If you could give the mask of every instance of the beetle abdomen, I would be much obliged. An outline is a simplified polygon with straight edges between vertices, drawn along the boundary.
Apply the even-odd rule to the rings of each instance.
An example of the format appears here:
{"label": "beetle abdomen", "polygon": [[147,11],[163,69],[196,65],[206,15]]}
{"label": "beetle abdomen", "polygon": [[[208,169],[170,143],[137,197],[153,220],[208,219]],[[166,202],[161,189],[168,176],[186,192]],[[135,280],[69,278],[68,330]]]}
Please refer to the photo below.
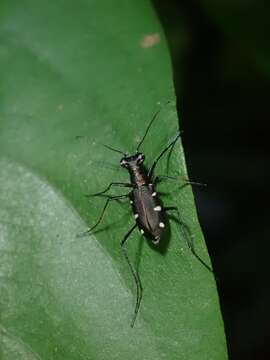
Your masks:
{"label": "beetle abdomen", "polygon": [[130,194],[130,199],[132,206],[134,217],[136,221],[141,233],[148,238],[150,238],[154,244],[158,243],[163,232],[165,227],[165,222],[161,204],[160,203],[157,194],[154,189],[152,185],[144,185],[134,189]]}

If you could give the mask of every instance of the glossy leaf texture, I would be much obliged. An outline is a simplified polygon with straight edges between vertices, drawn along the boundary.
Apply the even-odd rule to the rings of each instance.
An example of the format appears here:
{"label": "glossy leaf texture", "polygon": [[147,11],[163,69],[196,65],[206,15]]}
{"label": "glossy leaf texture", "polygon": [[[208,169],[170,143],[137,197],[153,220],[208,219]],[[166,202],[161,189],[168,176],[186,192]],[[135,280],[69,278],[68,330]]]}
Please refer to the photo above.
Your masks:
{"label": "glossy leaf texture", "polygon": [[[1,68],[0,109],[0,309],[0,339],[1,359],[72,359],[76,360],[137,359],[226,359],[226,344],[214,277],[191,255],[186,242],[187,233],[172,218],[169,232],[161,249],[153,249],[136,230],[127,243],[128,254],[140,273],[144,290],[142,303],[134,328],[130,328],[135,302],[135,285],[120,251],[119,242],[134,222],[128,202],[111,203],[98,230],[90,236],[78,236],[97,220],[104,204],[104,199],[86,198],[85,194],[103,190],[111,181],[128,181],[127,173],[119,165],[121,155],[108,150],[103,143],[124,151],[133,152],[155,111],[162,109],[142,147],[148,166],[161,150],[175,135],[179,128],[175,105],[171,66],[165,39],[155,13],[148,1],[119,0],[117,4],[110,0],[39,2],[31,0],[18,1],[1,1],[0,10],[0,64]],[[178,142],[169,159],[164,158],[157,169],[157,174],[175,176],[177,181],[168,180],[159,186],[164,204],[178,206],[199,255],[210,264],[197,218],[190,186],[185,186],[186,172],[182,145]],[[123,193],[121,188],[113,188],[110,193],[118,194]]]}

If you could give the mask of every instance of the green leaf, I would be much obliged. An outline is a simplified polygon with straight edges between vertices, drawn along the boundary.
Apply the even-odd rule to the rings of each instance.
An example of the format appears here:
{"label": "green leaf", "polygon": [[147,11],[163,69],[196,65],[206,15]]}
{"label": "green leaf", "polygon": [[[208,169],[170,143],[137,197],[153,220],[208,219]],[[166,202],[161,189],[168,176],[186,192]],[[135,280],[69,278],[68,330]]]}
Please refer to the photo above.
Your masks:
{"label": "green leaf", "polygon": [[[91,236],[76,236],[96,222],[104,203],[103,198],[86,199],[84,194],[102,190],[112,181],[128,181],[127,173],[119,165],[119,154],[110,151],[101,145],[106,144],[124,151],[133,151],[155,111],[163,104],[159,115],[143,145],[148,165],[177,132],[178,124],[174,101],[166,105],[167,100],[174,100],[171,67],[165,40],[159,23],[149,2],[128,0],[112,1],[72,1],[40,2],[27,0],[23,1],[2,1],[0,7],[0,64],[1,68],[0,143],[1,150],[0,165],[0,310],[0,345],[2,359],[111,359],[226,359],[226,346],[215,283],[213,275],[190,254],[183,231],[172,220],[165,252],[152,249],[136,230],[127,243],[130,259],[137,265],[144,288],[142,303],[134,328],[130,328],[135,302],[135,285],[120,251],[119,242],[134,222],[127,203],[111,203],[98,230]],[[197,253],[210,265],[197,218],[191,190],[188,186],[182,187],[186,173],[182,146],[176,145],[169,164],[164,157],[157,169],[158,174],[166,174],[168,164],[168,174],[180,177],[178,182],[166,182],[158,189],[166,193],[162,199],[168,205],[179,205],[182,217],[192,234]],[[122,189],[113,189],[113,193],[120,193]]]}

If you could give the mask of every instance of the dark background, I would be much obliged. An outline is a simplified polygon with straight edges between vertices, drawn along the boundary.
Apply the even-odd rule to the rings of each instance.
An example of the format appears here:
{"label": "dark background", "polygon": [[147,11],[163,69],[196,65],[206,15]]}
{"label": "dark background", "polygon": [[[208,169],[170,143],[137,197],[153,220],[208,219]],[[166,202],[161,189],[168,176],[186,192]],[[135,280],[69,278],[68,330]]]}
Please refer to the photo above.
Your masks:
{"label": "dark background", "polygon": [[207,189],[194,189],[199,216],[215,272],[219,280],[218,287],[229,351],[230,360],[242,359],[253,360],[270,359],[270,318],[269,306],[270,302],[269,279],[269,215],[268,190],[269,176],[270,62],[270,12],[264,2],[248,0],[223,1],[165,0],[154,0],[154,5],[165,30],[172,58],[179,113],[190,179],[207,183]]}

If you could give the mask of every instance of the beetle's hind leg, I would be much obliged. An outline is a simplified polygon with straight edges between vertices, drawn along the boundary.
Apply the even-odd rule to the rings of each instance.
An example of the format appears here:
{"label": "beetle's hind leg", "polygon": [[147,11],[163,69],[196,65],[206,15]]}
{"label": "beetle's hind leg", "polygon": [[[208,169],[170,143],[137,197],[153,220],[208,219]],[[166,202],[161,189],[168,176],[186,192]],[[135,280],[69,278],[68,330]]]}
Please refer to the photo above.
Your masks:
{"label": "beetle's hind leg", "polygon": [[178,207],[176,206],[172,206],[170,207],[165,207],[164,210],[167,211],[176,211],[177,215],[177,218],[173,217],[176,222],[184,229],[184,236],[188,246],[191,252],[196,259],[208,270],[213,273],[213,269],[198,255],[195,249],[192,239],[192,235],[189,228],[188,227],[181,219],[180,213]]}
{"label": "beetle's hind leg", "polygon": [[104,216],[104,214],[110,202],[111,201],[129,197],[129,194],[119,195],[115,196],[105,195],[101,195],[101,194],[99,195],[107,198],[107,199],[104,206],[102,211],[98,219],[94,225],[86,231],[80,234],[78,234],[78,237],[81,237],[91,233],[101,222]]}
{"label": "beetle's hind leg", "polygon": [[126,261],[129,267],[133,277],[136,284],[136,303],[134,311],[134,314],[132,319],[131,326],[133,328],[139,310],[142,297],[142,294],[143,290],[140,278],[138,273],[132,264],[128,256],[127,251],[125,245],[126,240],[127,240],[133,231],[137,226],[137,224],[135,224],[128,232],[120,242],[121,250]]}

